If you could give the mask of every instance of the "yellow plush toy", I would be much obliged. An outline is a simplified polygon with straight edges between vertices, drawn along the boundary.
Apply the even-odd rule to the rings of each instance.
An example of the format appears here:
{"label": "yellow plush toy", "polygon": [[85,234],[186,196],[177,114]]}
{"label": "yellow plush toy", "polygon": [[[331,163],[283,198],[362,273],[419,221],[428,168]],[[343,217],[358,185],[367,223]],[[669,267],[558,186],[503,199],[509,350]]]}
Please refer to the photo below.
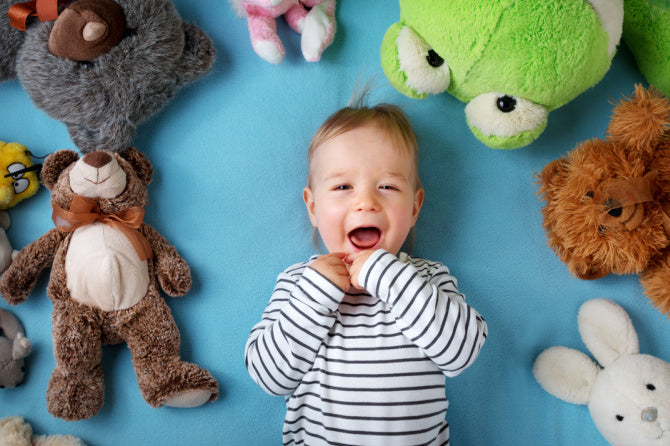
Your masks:
{"label": "yellow plush toy", "polygon": [[6,143],[0,140],[0,273],[6,269],[11,262],[14,253],[5,232],[10,227],[10,218],[7,210],[26,198],[35,194],[39,187],[38,171],[41,165],[34,164],[30,152],[25,146],[18,143]]}

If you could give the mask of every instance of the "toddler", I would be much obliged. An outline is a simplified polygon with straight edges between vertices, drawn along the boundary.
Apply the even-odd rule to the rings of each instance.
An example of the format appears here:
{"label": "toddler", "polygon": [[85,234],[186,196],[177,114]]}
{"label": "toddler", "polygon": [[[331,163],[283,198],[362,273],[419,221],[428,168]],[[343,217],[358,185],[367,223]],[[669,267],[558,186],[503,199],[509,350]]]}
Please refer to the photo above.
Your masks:
{"label": "toddler", "polygon": [[487,324],[457,290],[456,280],[442,264],[399,253],[417,219],[425,195],[418,176],[416,138],[404,113],[398,107],[386,104],[370,107],[359,104],[340,110],[326,120],[310,144],[308,185],[302,194],[310,217],[329,253],[289,267],[279,277],[261,321],[253,327],[246,346],[245,359],[250,376],[268,393],[286,397],[287,410],[283,431],[284,445],[446,445],[449,441],[449,425],[445,419],[448,403],[445,393],[445,378],[457,375],[474,362],[486,338]]}

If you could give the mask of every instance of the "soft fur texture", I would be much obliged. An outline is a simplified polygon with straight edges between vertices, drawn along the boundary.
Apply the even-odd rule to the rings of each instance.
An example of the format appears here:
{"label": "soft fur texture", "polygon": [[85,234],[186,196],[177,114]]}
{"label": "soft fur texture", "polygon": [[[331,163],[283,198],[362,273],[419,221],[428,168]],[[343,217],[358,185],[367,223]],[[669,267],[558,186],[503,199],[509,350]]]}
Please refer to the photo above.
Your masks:
{"label": "soft fur texture", "polygon": [[[125,342],[130,349],[140,391],[147,402],[154,407],[165,405],[189,407],[215,400],[218,395],[218,384],[210,373],[194,364],[181,361],[179,355],[180,337],[169,308],[159,292],[159,286],[170,296],[180,296],[186,293],[192,284],[188,265],[172,246],[154,229],[142,222],[139,231],[149,243],[154,256],[143,263],[150,279],[144,296],[136,296],[136,305],[107,312],[93,305],[81,303],[86,296],[72,294],[68,274],[85,274],[96,261],[105,262],[109,256],[111,268],[104,278],[89,274],[90,291],[96,290],[96,280],[108,280],[126,257],[136,255],[131,246],[126,252],[118,252],[120,245],[109,245],[101,252],[84,253],[84,260],[77,263],[70,256],[70,248],[81,229],[107,226],[92,222],[70,233],[57,226],[20,251],[11,266],[0,278],[0,293],[9,304],[17,304],[26,300],[43,269],[52,267],[47,292],[53,304],[53,341],[56,364],[47,389],[47,408],[55,416],[68,420],[84,419],[95,415],[103,405],[104,385],[101,358],[103,344]],[[73,151],[59,151],[46,158],[41,180],[51,192],[52,207],[68,210],[75,196],[73,189],[80,178],[75,173],[85,165],[90,170],[113,165],[125,175],[125,188],[117,195],[106,198],[90,194],[85,196],[96,199],[102,213],[111,214],[131,208],[145,208],[148,199],[146,186],[151,180],[151,164],[132,147],[121,155],[99,152],[88,153],[80,161]],[[135,275],[120,273],[117,286],[126,290]],[[108,184],[107,180],[90,187],[97,191]],[[139,271],[121,270],[132,274]]]}
{"label": "soft fur texture", "polygon": [[24,330],[17,318],[7,310],[0,309],[0,388],[13,388],[22,382],[25,374],[25,363],[24,358],[29,355],[31,348],[30,342],[25,336]]}
{"label": "soft fur texture", "polygon": [[600,365],[578,350],[564,347],[551,347],[540,354],[533,365],[533,373],[539,384],[549,393],[569,403],[587,405],[596,427],[612,446],[670,446],[670,363],[651,355],[639,354],[638,336],[626,311],[613,301],[601,298],[588,301],[581,306],[578,317],[579,332],[585,344]]}
{"label": "soft fur texture", "polygon": [[200,27],[183,22],[170,0],[117,0],[124,12],[126,21],[125,36],[117,45],[93,59],[79,63],[51,54],[48,43],[51,31],[56,21],[31,23],[24,34],[8,26],[6,17],[8,9],[15,0],[0,0],[0,81],[18,77],[34,103],[51,117],[65,123],[73,141],[83,153],[97,150],[122,151],[131,145],[137,126],[161,110],[184,84],[199,79],[211,69],[216,55],[212,42]]}
{"label": "soft fur texture", "polygon": [[[445,91],[464,102],[474,104],[467,111],[468,123],[474,134],[485,144],[494,148],[514,148],[527,145],[540,135],[546,124],[546,113],[566,103],[601,80],[608,69],[621,33],[623,17],[622,0],[557,0],[538,2],[495,0],[400,0],[400,21],[390,26],[383,39],[381,50],[382,67],[392,85],[402,93],[414,98],[422,98]],[[523,106],[505,112],[497,106],[498,97],[512,97]],[[445,82],[445,72],[451,76]],[[527,125],[530,116],[532,125]]]}
{"label": "soft fur texture", "polygon": [[85,446],[84,442],[78,438],[70,435],[34,435],[31,427],[21,416],[12,416],[0,419],[0,446]]}
{"label": "soft fur texture", "polygon": [[[583,279],[596,279],[609,274],[640,274],[642,284],[649,299],[664,314],[670,314],[670,206],[670,101],[655,90],[636,86],[634,95],[617,104],[607,130],[607,138],[589,140],[579,145],[564,157],[549,163],[539,175],[539,190],[545,202],[542,212],[549,245],[566,265],[572,274]],[[633,197],[646,189],[647,198],[629,200],[622,195]],[[617,187],[608,190],[613,181]]]}
{"label": "soft fur texture", "polygon": [[283,17],[291,28],[301,35],[301,51],[306,61],[311,62],[319,61],[324,50],[332,43],[336,30],[335,10],[336,6],[335,0],[229,0],[238,15],[247,17],[248,28],[253,49],[263,59],[273,64],[278,64],[282,62],[285,55],[285,49],[277,33],[275,18]]}
{"label": "soft fur texture", "polygon": [[670,96],[670,3],[650,0],[626,0],[623,28],[623,39],[634,55],[638,67],[649,83],[667,96]]}

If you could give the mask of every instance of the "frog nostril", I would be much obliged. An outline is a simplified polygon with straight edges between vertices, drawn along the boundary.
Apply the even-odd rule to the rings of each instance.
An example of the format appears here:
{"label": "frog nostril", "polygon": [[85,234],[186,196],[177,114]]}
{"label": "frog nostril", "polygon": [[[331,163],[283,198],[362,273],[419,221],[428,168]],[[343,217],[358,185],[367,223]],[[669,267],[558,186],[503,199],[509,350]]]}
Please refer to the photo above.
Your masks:
{"label": "frog nostril", "polygon": [[643,421],[651,422],[655,422],[658,416],[658,412],[657,408],[653,407],[649,407],[645,409],[641,412],[641,417]]}

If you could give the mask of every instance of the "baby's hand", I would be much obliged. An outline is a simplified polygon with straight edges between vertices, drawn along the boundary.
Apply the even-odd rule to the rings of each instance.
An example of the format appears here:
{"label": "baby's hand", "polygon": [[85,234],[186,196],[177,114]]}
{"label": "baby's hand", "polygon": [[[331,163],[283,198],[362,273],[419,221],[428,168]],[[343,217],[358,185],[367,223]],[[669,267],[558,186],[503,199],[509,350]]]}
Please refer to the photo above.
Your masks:
{"label": "baby's hand", "polygon": [[362,268],[364,264],[367,260],[376,250],[366,250],[347,255],[345,261],[349,266],[349,270],[350,282],[354,287],[359,289],[363,289],[363,287],[359,285],[359,275]]}
{"label": "baby's hand", "polygon": [[344,291],[348,290],[351,284],[349,277],[349,272],[345,260],[346,254],[342,253],[330,253],[319,257],[309,266],[315,270],[335,284],[339,288]]}

